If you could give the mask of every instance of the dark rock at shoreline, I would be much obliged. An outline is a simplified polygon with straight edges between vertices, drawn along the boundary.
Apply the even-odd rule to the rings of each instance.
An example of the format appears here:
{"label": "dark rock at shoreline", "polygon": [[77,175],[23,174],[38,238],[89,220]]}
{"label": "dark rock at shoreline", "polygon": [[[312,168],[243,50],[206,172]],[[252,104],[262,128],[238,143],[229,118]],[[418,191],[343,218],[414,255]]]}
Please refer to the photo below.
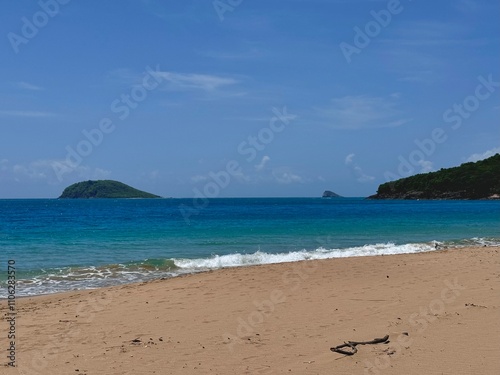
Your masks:
{"label": "dark rock at shoreline", "polygon": [[373,195],[368,197],[368,199],[390,199],[413,200],[425,199],[430,200],[459,200],[468,199],[465,191],[453,192],[440,192],[428,193],[421,191],[409,191],[405,192],[390,194],[379,194]]}

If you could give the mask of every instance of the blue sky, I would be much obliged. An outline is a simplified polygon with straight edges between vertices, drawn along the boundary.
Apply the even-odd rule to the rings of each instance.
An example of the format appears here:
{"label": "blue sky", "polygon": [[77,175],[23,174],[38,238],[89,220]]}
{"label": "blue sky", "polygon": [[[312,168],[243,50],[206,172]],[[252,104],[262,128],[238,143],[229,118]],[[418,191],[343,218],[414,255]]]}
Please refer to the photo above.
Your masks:
{"label": "blue sky", "polygon": [[91,179],[114,179],[166,197],[220,196],[320,196],[327,188],[347,197],[374,194],[379,184],[391,179],[452,166],[500,152],[499,122],[500,108],[500,30],[498,1],[457,0],[453,1],[242,0],[112,1],[44,0],[40,1],[5,1],[0,18],[0,198],[56,197],[71,183]]}

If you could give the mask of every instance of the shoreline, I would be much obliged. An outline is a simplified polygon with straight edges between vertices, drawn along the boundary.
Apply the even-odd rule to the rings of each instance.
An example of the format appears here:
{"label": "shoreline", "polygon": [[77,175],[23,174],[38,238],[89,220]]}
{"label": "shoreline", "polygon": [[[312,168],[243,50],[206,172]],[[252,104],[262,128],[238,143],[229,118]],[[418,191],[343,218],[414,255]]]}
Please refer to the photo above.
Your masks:
{"label": "shoreline", "polygon": [[[79,277],[73,279],[69,273],[66,282],[70,283],[68,288],[54,287],[55,291],[49,291],[50,287],[46,284],[38,287],[42,291],[33,291],[29,281],[33,279],[25,279],[18,277],[18,282],[24,286],[18,290],[30,290],[31,294],[22,294],[17,297],[22,298],[87,290],[93,290],[110,287],[121,286],[151,281],[158,279],[166,279],[229,268],[251,267],[260,265],[293,263],[314,260],[339,259],[363,257],[370,257],[411,254],[439,251],[447,249],[458,249],[472,247],[500,247],[498,242],[487,243],[484,238],[482,243],[477,240],[475,244],[463,244],[434,241],[418,243],[377,243],[345,248],[327,250],[323,252],[321,248],[310,250],[293,251],[289,253],[259,253],[229,254],[214,256],[210,258],[176,259],[166,259],[170,263],[187,261],[194,263],[191,267],[185,268],[179,264],[173,268],[157,269],[147,268],[148,259],[129,263],[135,267],[146,267],[142,271],[138,269],[128,270],[124,264],[117,264],[124,269],[108,278],[90,278],[86,280]],[[86,272],[109,272],[109,268],[117,269],[115,263],[109,265],[72,267],[71,273]],[[135,281],[123,281],[121,273],[125,274],[132,273],[139,275]],[[228,259],[235,255],[240,255],[239,263],[232,263],[235,259]],[[276,258],[271,260],[260,259],[263,255],[267,257]],[[0,302],[7,298],[0,296]],[[50,282],[50,277],[43,282]],[[75,284],[71,290],[71,283]],[[56,277],[60,279],[60,273]],[[85,286],[86,281],[89,285]]]}
{"label": "shoreline", "polygon": [[[496,247],[475,247],[396,255],[328,259],[228,268],[170,278],[110,287],[21,298],[17,299],[17,361],[20,370],[37,374],[98,373],[113,374],[246,373],[251,374],[296,373],[304,374],[343,373],[419,374],[423,373],[496,374],[500,368],[500,360],[495,353],[500,346],[500,327],[494,323],[500,316],[499,283],[500,249]],[[359,346],[356,355],[346,357],[328,350],[347,341],[366,341],[389,334],[391,343]],[[6,331],[5,317],[1,313],[0,334]],[[6,366],[6,375],[18,371]],[[5,311],[6,303],[4,299],[0,304],[1,311]]]}
{"label": "shoreline", "polygon": [[[175,272],[175,270],[168,269],[164,270],[155,270],[159,275],[144,274],[145,278],[140,280],[125,282],[120,282],[120,279],[111,279],[109,285],[105,285],[94,287],[86,287],[71,289],[59,290],[52,292],[44,292],[34,295],[17,295],[16,298],[26,298],[55,295],[59,294],[89,290],[98,290],[104,288],[110,288],[136,284],[158,280],[168,279],[187,276],[202,273],[234,268],[243,268],[276,264],[282,264],[295,263],[314,260],[344,259],[349,258],[360,258],[399,255],[406,255],[448,250],[467,248],[471,247],[478,248],[495,247],[500,248],[500,244],[489,245],[483,244],[482,246],[476,245],[452,245],[437,241],[432,241],[428,243],[409,243],[397,245],[388,243],[382,244],[367,245],[344,249],[333,249],[330,251],[340,251],[340,255],[344,250],[361,249],[374,246],[389,245],[397,247],[412,246],[432,246],[429,244],[434,243],[434,248],[420,249],[409,252],[399,252],[375,254],[364,254],[344,256],[335,256],[323,258],[307,258],[296,260],[277,261],[268,263],[240,264],[225,266],[221,266],[217,268],[210,268],[187,270]],[[264,253],[273,256],[289,255],[295,253],[301,253],[301,250],[296,252],[275,254],[271,253]],[[93,269],[96,266],[82,266],[77,268]],[[98,266],[97,268],[106,268],[109,266],[115,266],[115,264]],[[220,255],[216,258],[223,258],[227,256],[231,256],[234,254]],[[7,300],[7,297],[0,297],[0,302]],[[305,252],[312,254],[319,249]],[[17,282],[24,281],[28,279],[18,279]],[[204,261],[211,258],[199,258]],[[251,254],[242,254],[251,256],[257,253]],[[169,276],[161,273],[171,273]],[[176,270],[183,270],[179,266]],[[173,258],[168,261],[175,261]],[[70,282],[75,280],[68,279]],[[200,259],[191,259],[195,261]]]}

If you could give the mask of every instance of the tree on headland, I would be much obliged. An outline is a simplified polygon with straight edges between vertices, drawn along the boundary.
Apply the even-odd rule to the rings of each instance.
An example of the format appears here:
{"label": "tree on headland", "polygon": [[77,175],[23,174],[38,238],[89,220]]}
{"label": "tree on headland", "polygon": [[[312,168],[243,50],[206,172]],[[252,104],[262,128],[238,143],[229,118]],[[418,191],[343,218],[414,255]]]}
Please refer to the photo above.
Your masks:
{"label": "tree on headland", "polygon": [[489,158],[476,162],[471,162],[465,163],[457,167],[442,169],[439,171],[416,175],[385,183],[380,185],[378,189],[377,194],[370,197],[372,199],[477,199],[498,198],[500,195],[500,153]]}

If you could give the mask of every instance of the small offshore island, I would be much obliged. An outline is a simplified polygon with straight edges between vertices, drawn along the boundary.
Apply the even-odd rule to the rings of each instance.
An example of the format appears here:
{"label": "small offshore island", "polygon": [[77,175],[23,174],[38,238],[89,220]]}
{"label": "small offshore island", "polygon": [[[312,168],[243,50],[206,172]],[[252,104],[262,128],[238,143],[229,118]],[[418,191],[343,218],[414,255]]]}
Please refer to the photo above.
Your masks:
{"label": "small offshore island", "polygon": [[464,163],[457,167],[442,169],[439,171],[416,175],[385,183],[380,185],[376,194],[367,198],[370,199],[450,199],[469,200],[492,199],[500,199],[500,153],[481,161]]}
{"label": "small offshore island", "polygon": [[71,185],[65,189],[59,199],[98,199],[137,198],[162,198],[156,195],[139,190],[120,182],[111,180],[101,180],[93,181],[89,180]]}
{"label": "small offshore island", "polygon": [[327,190],[323,192],[322,198],[341,198],[341,196],[332,191],[328,190]]}

